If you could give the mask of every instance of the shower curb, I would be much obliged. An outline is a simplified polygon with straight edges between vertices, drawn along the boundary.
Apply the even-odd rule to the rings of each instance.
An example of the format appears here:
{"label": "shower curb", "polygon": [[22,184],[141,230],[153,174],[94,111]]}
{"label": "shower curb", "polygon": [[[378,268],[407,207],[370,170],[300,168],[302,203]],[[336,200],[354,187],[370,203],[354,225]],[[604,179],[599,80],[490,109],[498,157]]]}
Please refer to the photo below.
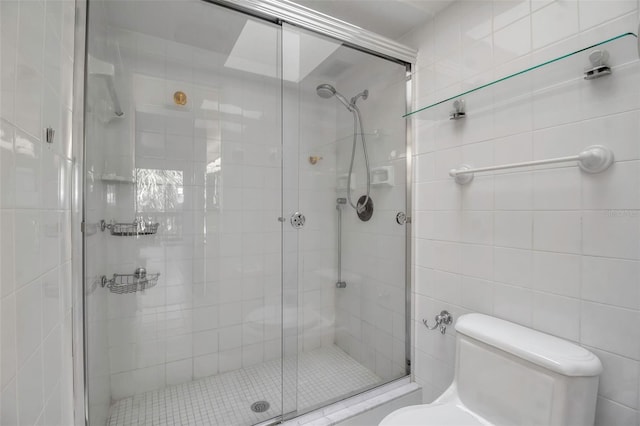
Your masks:
{"label": "shower curb", "polygon": [[[422,387],[407,377],[345,400],[281,423],[286,426],[329,426],[347,422],[355,417],[371,411],[385,404],[421,391]],[[421,403],[421,395],[418,399],[417,403]]]}

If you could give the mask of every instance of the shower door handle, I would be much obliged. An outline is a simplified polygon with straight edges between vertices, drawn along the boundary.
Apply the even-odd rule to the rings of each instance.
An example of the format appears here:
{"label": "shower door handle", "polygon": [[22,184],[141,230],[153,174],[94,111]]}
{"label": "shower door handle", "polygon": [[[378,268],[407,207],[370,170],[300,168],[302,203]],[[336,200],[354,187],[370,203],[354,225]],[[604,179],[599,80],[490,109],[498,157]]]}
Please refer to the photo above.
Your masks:
{"label": "shower door handle", "polygon": [[291,215],[290,222],[293,228],[294,228],[298,229],[303,227],[305,223],[306,219],[304,215],[303,214],[299,212],[295,212],[295,213]]}

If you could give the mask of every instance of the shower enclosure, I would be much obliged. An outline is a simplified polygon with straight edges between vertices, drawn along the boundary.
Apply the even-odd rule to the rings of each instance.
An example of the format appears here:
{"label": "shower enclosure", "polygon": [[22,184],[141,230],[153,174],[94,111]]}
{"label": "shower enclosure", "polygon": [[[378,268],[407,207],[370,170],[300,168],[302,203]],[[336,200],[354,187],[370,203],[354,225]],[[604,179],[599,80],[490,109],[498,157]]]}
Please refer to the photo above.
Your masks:
{"label": "shower enclosure", "polygon": [[[395,217],[409,211],[407,126],[403,117],[408,101],[406,57],[393,57],[387,47],[346,43],[263,13],[227,7],[241,2],[214,4],[198,0],[155,1],[88,1],[85,109],[84,210],[85,344],[88,420],[91,425],[126,425],[150,423],[245,425],[290,418],[409,374],[408,333],[408,226]],[[337,204],[341,206],[341,239],[338,235]]]}

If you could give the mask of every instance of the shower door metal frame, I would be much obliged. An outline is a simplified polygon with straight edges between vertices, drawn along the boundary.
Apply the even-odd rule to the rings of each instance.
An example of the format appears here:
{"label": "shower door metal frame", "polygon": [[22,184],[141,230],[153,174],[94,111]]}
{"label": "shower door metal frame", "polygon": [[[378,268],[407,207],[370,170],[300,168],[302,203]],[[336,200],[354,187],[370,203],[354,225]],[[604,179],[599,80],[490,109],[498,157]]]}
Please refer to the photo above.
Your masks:
{"label": "shower door metal frame", "polygon": [[202,0],[218,4],[271,20],[280,21],[335,39],[355,48],[399,62],[414,64],[417,57],[417,50],[375,33],[288,0]]}

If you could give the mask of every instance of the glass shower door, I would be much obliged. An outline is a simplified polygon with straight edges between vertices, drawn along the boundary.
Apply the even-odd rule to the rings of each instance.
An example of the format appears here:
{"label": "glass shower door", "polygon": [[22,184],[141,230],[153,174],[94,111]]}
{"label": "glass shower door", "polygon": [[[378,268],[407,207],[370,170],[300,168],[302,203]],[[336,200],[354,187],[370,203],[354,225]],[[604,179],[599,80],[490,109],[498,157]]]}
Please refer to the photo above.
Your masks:
{"label": "glass shower door", "polygon": [[[406,109],[406,66],[349,47],[337,41],[284,23],[282,35],[284,204],[285,215],[283,268],[284,314],[284,417],[298,415],[406,375],[407,367],[406,340],[406,226],[396,222],[396,215],[406,209],[406,123],[402,116]],[[371,200],[359,215],[354,207],[368,193]]]}
{"label": "glass shower door", "polygon": [[282,190],[280,26],[205,2],[89,1],[84,220],[85,303],[89,413],[91,425],[124,425],[146,423],[253,424],[280,416],[282,412],[282,217]]}

